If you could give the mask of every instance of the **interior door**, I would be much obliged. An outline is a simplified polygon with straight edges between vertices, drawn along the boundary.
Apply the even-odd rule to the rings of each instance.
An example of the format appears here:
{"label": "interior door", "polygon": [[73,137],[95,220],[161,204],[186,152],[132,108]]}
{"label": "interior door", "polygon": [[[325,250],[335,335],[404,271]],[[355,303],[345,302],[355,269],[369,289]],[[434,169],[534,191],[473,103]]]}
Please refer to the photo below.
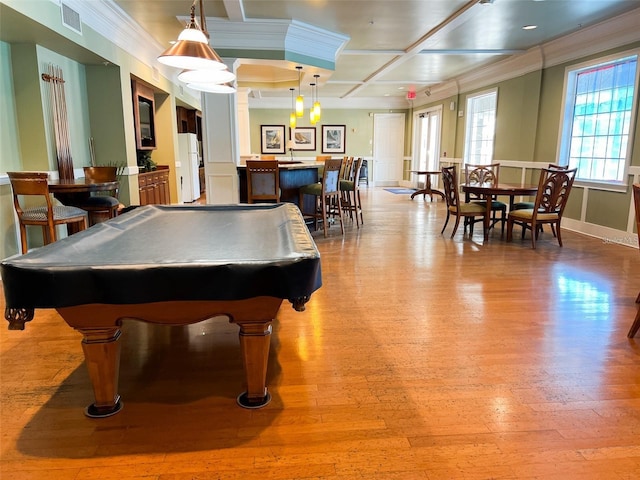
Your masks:
{"label": "interior door", "polygon": [[398,186],[403,177],[404,137],[405,114],[401,113],[386,113],[384,114],[374,114],[374,135],[373,158],[374,162],[373,171],[373,181],[376,186]]}

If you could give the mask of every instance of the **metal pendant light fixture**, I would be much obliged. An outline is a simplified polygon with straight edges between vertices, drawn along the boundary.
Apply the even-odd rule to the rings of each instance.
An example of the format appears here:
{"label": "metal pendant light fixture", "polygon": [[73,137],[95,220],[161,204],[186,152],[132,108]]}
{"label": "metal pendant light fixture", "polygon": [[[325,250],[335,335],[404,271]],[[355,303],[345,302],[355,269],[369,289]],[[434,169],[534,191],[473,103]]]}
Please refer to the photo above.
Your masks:
{"label": "metal pendant light fixture", "polygon": [[204,22],[203,1],[199,0],[202,28],[202,30],[197,24],[195,20],[195,7],[198,0],[194,0],[191,10],[190,22],[180,34],[176,43],[169,48],[158,57],[159,62],[169,66],[188,70],[209,69],[225,69],[226,66],[218,55],[209,45],[208,36]]}
{"label": "metal pendant light fixture", "polygon": [[304,107],[304,102],[303,97],[301,94],[301,76],[302,66],[295,66],[298,71],[298,95],[296,99],[295,105],[296,115],[298,118],[303,117]]}

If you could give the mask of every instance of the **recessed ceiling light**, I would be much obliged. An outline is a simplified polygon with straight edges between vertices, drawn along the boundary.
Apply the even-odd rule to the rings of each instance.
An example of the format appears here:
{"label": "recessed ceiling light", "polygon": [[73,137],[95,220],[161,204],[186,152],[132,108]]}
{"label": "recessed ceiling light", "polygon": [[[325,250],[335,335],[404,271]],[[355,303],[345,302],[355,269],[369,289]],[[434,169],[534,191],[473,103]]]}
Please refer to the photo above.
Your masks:
{"label": "recessed ceiling light", "polygon": [[537,25],[526,25],[521,28],[524,30],[532,30],[537,28]]}

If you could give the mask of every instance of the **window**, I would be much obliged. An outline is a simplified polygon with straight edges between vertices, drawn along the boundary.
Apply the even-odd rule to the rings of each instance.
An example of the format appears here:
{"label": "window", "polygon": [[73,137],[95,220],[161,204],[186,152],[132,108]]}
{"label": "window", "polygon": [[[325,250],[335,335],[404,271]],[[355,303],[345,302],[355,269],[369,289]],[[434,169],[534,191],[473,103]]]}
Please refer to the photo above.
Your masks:
{"label": "window", "polygon": [[637,67],[638,54],[623,57],[568,70],[565,79],[565,106],[560,147],[559,162],[577,169],[576,180],[609,183],[620,183],[624,181],[632,142],[632,122],[638,82]]}
{"label": "window", "polygon": [[465,163],[476,164],[491,164],[493,157],[493,151],[495,127],[496,115],[497,91],[493,91],[481,93],[467,98],[467,108],[464,159]]}

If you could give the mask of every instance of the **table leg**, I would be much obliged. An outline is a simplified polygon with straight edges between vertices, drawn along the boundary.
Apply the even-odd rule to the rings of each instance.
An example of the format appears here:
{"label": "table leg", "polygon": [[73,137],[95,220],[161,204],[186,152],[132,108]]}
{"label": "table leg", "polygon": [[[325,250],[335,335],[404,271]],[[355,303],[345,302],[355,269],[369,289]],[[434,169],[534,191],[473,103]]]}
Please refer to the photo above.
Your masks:
{"label": "table leg", "polygon": [[435,194],[441,196],[444,201],[445,197],[444,193],[439,191],[432,188],[431,178],[431,174],[426,174],[425,187],[426,188],[418,190],[412,194],[410,198],[412,199],[416,196],[422,194],[425,199],[427,194],[430,196],[431,201],[433,201],[433,195]]}
{"label": "table leg", "polygon": [[245,322],[236,322],[240,328],[239,336],[244,366],[247,387],[247,391],[238,396],[237,403],[241,406],[247,408],[258,408],[264,406],[270,402],[271,398],[266,386],[266,376],[270,343],[270,338],[272,329],[270,321],[261,323]]}
{"label": "table leg", "polygon": [[94,418],[100,418],[113,415],[122,409],[121,397],[117,392],[119,371],[120,353],[120,344],[119,340],[121,333],[120,328],[92,329],[78,329],[83,335],[82,346],[85,357],[85,361],[94,390],[95,402],[85,409],[85,415]]}
{"label": "table leg", "polygon": [[484,218],[483,228],[484,240],[487,241],[490,227],[491,215],[492,199],[492,195],[486,195],[486,210]]}

